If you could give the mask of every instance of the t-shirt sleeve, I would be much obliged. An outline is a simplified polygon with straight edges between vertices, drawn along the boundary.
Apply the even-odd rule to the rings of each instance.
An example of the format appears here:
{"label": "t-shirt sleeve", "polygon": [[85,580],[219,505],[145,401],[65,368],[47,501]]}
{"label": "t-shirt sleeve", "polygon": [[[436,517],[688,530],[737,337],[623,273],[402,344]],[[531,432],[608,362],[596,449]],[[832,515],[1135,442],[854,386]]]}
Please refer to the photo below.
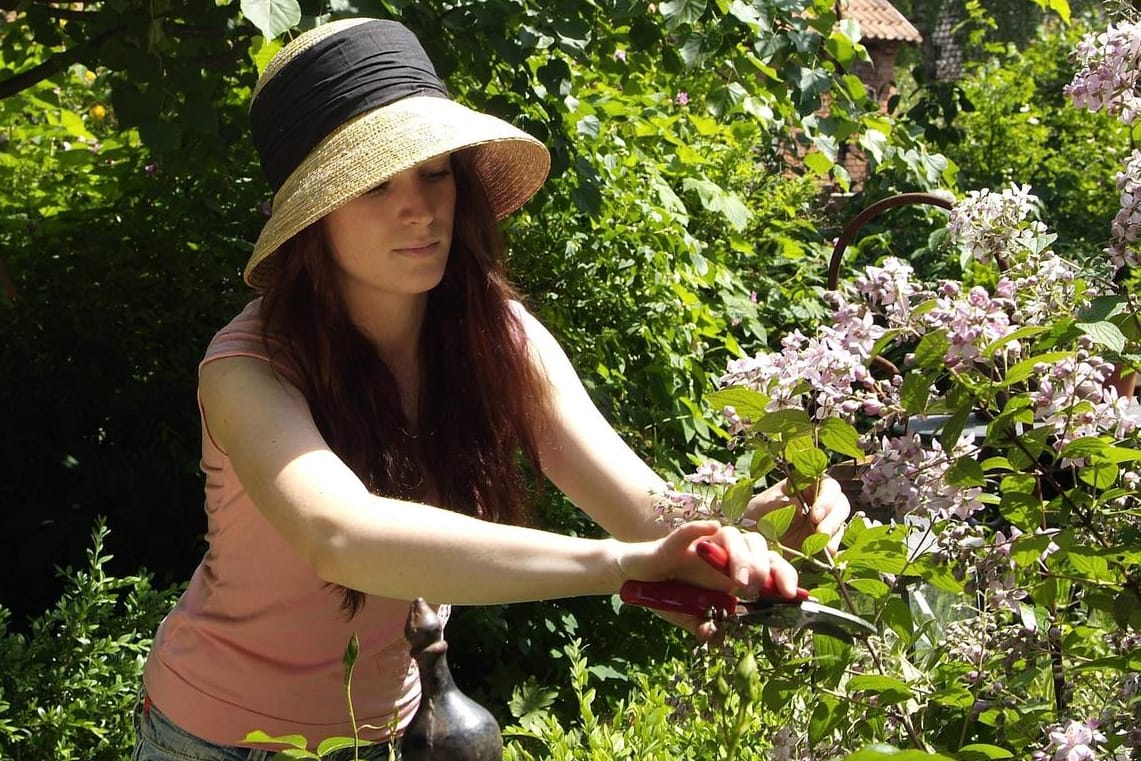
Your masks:
{"label": "t-shirt sleeve", "polygon": [[[286,352],[278,351],[271,352],[267,346],[260,310],[261,298],[253,300],[227,325],[216,333],[208,346],[199,366],[199,370],[208,363],[218,359],[230,357],[250,357],[270,362],[275,372],[284,380],[295,386],[299,386],[300,374],[295,364],[286,357]],[[271,335],[269,339],[271,345],[280,346]]]}

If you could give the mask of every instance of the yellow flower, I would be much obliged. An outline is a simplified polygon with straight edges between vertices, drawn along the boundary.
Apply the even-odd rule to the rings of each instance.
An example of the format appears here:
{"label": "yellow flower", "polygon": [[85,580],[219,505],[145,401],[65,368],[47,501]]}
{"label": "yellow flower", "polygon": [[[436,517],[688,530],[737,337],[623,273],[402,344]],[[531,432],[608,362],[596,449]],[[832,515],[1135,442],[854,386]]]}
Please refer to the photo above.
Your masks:
{"label": "yellow flower", "polygon": [[96,104],[90,108],[90,113],[93,118],[100,121],[104,119],[106,115],[106,110],[104,106],[100,104]]}

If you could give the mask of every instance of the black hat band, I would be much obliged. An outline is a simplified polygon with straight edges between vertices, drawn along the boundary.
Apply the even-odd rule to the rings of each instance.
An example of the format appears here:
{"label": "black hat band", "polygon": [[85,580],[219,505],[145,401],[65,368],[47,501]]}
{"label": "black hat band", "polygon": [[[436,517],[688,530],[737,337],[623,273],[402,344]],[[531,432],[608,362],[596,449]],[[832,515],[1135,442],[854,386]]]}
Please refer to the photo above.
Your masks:
{"label": "black hat band", "polygon": [[419,42],[412,33],[398,22],[371,19],[320,40],[288,62],[266,82],[255,98],[250,109],[251,129],[264,173],[275,193],[313,149],[331,132],[355,116],[413,95],[450,97]]}

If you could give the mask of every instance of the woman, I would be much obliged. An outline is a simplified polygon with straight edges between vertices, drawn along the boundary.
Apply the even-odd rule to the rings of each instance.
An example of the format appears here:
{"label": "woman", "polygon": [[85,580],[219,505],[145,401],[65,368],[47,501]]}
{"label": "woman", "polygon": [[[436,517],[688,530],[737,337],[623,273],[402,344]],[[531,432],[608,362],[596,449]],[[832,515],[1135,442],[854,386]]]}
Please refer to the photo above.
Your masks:
{"label": "woman", "polygon": [[[497,219],[522,205],[544,181],[550,158],[541,143],[499,120],[452,102],[415,37],[395,22],[359,19],[331,23],[301,35],[274,57],[255,89],[250,119],[263,167],[275,191],[274,208],[245,270],[246,282],[262,293],[209,344],[199,377],[209,549],[185,593],[160,628],[146,666],[135,759],[256,759],[270,755],[243,740],[250,731],[304,735],[312,745],[329,736],[351,736],[340,657],[353,634],[361,640],[352,696],[358,721],[375,727],[363,736],[385,742],[410,720],[419,699],[417,675],[401,633],[411,599],[471,605],[614,593],[625,580],[682,579],[719,590],[756,589],[772,579],[783,594],[794,594],[796,571],[757,536],[703,521],[667,533],[654,517],[651,495],[665,485],[620,439],[596,410],[558,343],[517,301],[503,274]],[[557,486],[615,538],[589,541],[526,528],[527,485],[519,457]],[[828,481],[801,529],[836,535],[849,509],[838,488]],[[732,580],[707,567],[691,548],[700,537],[719,543],[729,554]],[[788,503],[776,487],[753,501],[757,513]],[[704,640],[717,635],[714,623],[674,618]]]}

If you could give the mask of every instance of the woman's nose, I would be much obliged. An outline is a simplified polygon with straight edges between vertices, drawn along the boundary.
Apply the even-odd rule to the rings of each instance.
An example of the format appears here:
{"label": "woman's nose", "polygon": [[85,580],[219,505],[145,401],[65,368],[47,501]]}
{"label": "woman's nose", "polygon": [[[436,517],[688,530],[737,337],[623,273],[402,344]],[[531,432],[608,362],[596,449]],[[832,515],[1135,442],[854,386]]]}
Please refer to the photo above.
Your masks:
{"label": "woman's nose", "polygon": [[430,221],[434,216],[434,211],[430,189],[422,182],[413,182],[405,195],[400,212],[401,220],[412,223],[421,223]]}

